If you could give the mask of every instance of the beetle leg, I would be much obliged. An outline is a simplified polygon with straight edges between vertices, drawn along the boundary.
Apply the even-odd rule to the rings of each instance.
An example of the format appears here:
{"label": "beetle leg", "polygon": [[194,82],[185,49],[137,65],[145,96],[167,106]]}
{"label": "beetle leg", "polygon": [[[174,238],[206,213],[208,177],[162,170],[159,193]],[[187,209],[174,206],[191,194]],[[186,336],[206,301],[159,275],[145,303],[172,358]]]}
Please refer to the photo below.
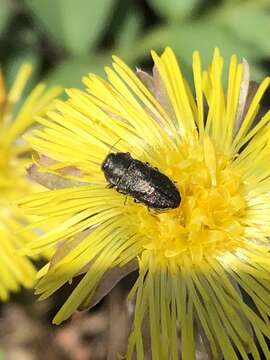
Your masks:
{"label": "beetle leg", "polygon": [[116,188],[116,189],[118,193],[126,195],[126,193],[118,188]]}
{"label": "beetle leg", "polygon": [[106,188],[107,187],[109,189],[114,188],[116,186],[112,184],[107,184]]}

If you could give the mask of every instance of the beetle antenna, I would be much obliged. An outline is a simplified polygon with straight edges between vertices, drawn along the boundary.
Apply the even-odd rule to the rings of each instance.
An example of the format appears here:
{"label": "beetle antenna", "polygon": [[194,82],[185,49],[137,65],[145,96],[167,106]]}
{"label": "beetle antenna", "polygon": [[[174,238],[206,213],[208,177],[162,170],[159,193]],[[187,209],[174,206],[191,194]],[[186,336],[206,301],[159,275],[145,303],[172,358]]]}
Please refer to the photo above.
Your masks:
{"label": "beetle antenna", "polygon": [[[109,150],[109,154],[113,148],[121,141],[121,138],[119,138],[114,144],[110,146]],[[116,150],[118,149],[113,149]]]}

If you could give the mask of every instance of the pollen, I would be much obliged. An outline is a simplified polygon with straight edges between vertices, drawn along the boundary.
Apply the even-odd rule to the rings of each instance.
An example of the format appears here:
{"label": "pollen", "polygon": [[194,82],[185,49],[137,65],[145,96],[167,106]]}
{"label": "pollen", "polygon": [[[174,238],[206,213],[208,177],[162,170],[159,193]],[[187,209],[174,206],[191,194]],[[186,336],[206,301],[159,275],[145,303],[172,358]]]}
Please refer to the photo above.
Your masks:
{"label": "pollen", "polygon": [[184,144],[176,158],[168,168],[167,173],[176,183],[180,191],[182,200],[179,208],[169,211],[147,216],[142,215],[140,220],[141,226],[141,231],[146,239],[145,248],[151,250],[166,261],[175,260],[181,264],[182,259],[188,259],[192,265],[201,263],[202,258],[211,256],[215,257],[227,251],[234,251],[239,247],[243,248],[245,242],[244,237],[245,228],[243,224],[246,215],[247,203],[245,199],[245,184],[240,174],[231,166],[233,160],[216,148],[210,139],[206,138],[203,144],[190,145]]}

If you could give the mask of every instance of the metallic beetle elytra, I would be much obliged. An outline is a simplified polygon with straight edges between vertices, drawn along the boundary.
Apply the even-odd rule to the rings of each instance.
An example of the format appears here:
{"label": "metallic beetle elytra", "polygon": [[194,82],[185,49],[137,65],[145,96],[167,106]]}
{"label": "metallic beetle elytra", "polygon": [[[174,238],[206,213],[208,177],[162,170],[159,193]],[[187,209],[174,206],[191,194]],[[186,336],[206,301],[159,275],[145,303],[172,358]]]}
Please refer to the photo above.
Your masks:
{"label": "metallic beetle elytra", "polygon": [[117,191],[132,197],[138,202],[144,203],[147,207],[157,209],[171,209],[176,208],[180,205],[181,199],[179,191],[173,182],[165,175],[158,170],[152,167],[148,164],[136,159],[133,159],[129,153],[116,152],[118,153],[111,153],[107,155],[101,167],[107,181],[112,187],[116,187]]}

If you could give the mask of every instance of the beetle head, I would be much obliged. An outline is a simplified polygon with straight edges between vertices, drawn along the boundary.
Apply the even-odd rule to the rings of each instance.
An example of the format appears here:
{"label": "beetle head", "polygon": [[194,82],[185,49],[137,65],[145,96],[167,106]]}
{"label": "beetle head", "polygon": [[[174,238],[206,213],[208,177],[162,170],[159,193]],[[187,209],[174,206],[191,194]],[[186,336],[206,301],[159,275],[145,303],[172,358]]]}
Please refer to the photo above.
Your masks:
{"label": "beetle head", "polygon": [[108,154],[103,163],[101,167],[108,182],[113,185],[117,185],[118,182],[126,172],[132,160],[132,159],[129,153],[122,153],[118,152],[120,153],[112,153]]}

